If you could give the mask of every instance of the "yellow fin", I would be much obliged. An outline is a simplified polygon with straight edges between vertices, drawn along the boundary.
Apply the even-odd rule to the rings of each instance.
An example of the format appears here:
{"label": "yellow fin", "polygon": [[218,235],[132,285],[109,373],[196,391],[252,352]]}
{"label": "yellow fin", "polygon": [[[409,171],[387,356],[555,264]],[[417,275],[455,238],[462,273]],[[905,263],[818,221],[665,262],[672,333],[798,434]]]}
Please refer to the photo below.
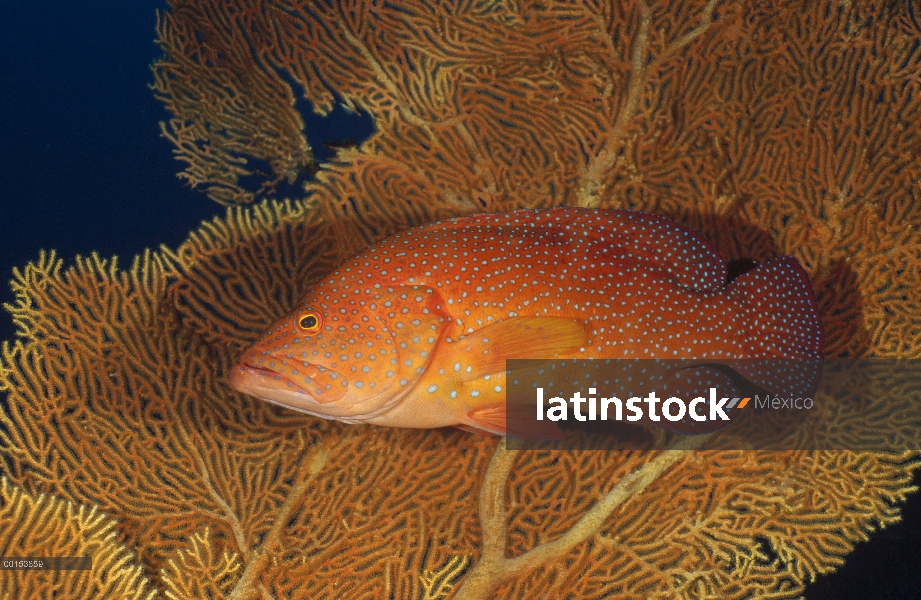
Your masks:
{"label": "yellow fin", "polygon": [[444,358],[453,363],[463,365],[458,374],[462,381],[471,381],[487,375],[506,371],[505,361],[509,359],[547,359],[573,352],[584,346],[587,337],[583,321],[560,317],[517,317],[494,323],[449,344]]}

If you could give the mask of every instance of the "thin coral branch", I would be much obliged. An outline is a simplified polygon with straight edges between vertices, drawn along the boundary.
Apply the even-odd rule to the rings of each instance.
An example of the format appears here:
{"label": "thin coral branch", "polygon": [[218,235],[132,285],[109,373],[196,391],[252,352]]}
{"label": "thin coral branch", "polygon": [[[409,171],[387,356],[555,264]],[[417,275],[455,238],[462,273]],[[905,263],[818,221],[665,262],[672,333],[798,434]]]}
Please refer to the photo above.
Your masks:
{"label": "thin coral branch", "polygon": [[178,425],[177,430],[182,437],[186,447],[193,456],[199,468],[199,474],[210,496],[221,509],[221,517],[229,526],[234,536],[237,546],[245,561],[249,561],[251,554],[242,523],[240,521],[236,512],[214,486],[207,463],[195,443],[182,425]]}
{"label": "thin coral branch", "polygon": [[706,31],[711,26],[713,13],[719,0],[709,0],[702,13],[700,24],[695,28],[672,43],[658,56],[647,64],[651,10],[644,0],[639,0],[640,20],[640,28],[634,39],[631,61],[631,69],[626,101],[613,126],[606,136],[597,154],[591,159],[584,172],[578,195],[578,205],[586,207],[599,206],[604,188],[602,181],[607,173],[615,166],[622,155],[626,127],[635,114],[647,79],[648,70],[661,64],[665,59],[686,46]]}
{"label": "thin coral branch", "polygon": [[507,449],[506,444],[500,443],[496,449],[487,470],[481,490],[479,506],[480,518],[483,528],[483,561],[493,562],[503,559],[507,541],[506,536],[506,514],[503,496],[505,483],[512,466],[517,455],[516,451]]}
{"label": "thin coral branch", "polygon": [[518,451],[508,450],[504,444],[499,444],[487,470],[480,496],[480,515],[483,532],[483,556],[466,578],[453,600],[477,600],[491,597],[496,588],[507,578],[521,575],[543,564],[563,557],[576,546],[598,533],[614,510],[631,499],[635,499],[652,483],[672,466],[710,438],[709,434],[685,437],[642,467],[628,475],[609,491],[560,538],[539,545],[520,556],[510,559],[505,558],[505,546],[507,542],[506,516],[504,502],[505,485]]}
{"label": "thin coral branch", "polygon": [[353,34],[348,27],[343,27],[343,35],[348,42],[365,60],[370,67],[376,78],[385,88],[395,101],[395,106],[402,120],[421,129],[427,136],[431,144],[441,149],[446,156],[453,153],[444,143],[444,136],[435,133],[433,126],[442,129],[452,127],[469,152],[475,157],[476,164],[472,170],[476,174],[485,173],[489,181],[486,192],[494,194],[498,186],[492,171],[485,167],[488,163],[478,144],[464,124],[465,115],[458,115],[439,121],[434,121],[420,117],[413,111],[408,100],[365,43]]}
{"label": "thin coral branch", "polygon": [[347,27],[343,26],[343,36],[368,64],[379,83],[383,85],[395,101],[395,105],[400,115],[406,122],[416,126],[425,131],[433,143],[439,143],[439,137],[432,131],[431,127],[441,127],[453,125],[462,121],[463,116],[459,115],[440,121],[435,121],[423,118],[414,113],[409,106],[410,103],[390,76],[365,43],[354,35]]}
{"label": "thin coral branch", "polygon": [[[244,600],[252,597],[258,591],[254,588],[259,576],[269,563],[270,554],[275,551],[281,546],[283,531],[294,512],[299,508],[316,477],[325,466],[330,456],[335,453],[335,448],[318,447],[302,464],[296,478],[297,483],[291,488],[284,503],[280,506],[273,525],[261,547],[253,553],[253,558],[248,561],[243,573],[229,597],[233,600]],[[260,590],[263,597],[267,594],[267,590]]]}
{"label": "thin coral branch", "polygon": [[650,9],[644,1],[640,0],[640,28],[633,42],[630,79],[626,101],[614,125],[605,138],[600,150],[589,163],[583,176],[578,197],[579,206],[589,207],[597,206],[600,202],[603,189],[601,182],[603,177],[614,165],[619,157],[626,125],[635,112],[645,82],[648,35],[651,18]]}
{"label": "thin coral branch", "polygon": [[706,31],[712,23],[713,12],[720,0],[709,0],[703,11],[700,24],[695,28],[668,46],[663,53],[656,57],[650,66],[657,65],[673,54],[687,45]]}

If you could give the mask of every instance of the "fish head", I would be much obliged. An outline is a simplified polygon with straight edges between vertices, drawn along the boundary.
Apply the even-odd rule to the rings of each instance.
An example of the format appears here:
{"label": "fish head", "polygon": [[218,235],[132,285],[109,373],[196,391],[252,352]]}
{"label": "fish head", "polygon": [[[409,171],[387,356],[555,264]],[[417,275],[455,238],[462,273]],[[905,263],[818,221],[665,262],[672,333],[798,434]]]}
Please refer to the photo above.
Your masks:
{"label": "fish head", "polygon": [[394,286],[377,285],[351,294],[331,294],[321,289],[311,294],[293,310],[273,324],[254,345],[245,351],[229,375],[229,382],[236,390],[276,404],[318,416],[352,422],[360,422],[384,413],[409,392],[425,371],[453,319],[444,309],[444,303],[437,291],[426,286]]}

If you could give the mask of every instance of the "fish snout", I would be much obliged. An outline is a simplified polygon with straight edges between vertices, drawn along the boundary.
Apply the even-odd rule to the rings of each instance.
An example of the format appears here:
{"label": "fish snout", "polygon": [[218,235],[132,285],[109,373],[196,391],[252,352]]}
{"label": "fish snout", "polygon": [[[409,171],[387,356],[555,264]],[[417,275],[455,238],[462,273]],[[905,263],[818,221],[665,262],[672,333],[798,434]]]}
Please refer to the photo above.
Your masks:
{"label": "fish snout", "polygon": [[281,367],[271,368],[253,365],[243,361],[234,366],[228,374],[228,383],[237,391],[277,404],[297,410],[332,416],[337,412],[331,405],[344,396],[348,389],[348,380],[339,373],[317,365],[305,364],[296,368]]}

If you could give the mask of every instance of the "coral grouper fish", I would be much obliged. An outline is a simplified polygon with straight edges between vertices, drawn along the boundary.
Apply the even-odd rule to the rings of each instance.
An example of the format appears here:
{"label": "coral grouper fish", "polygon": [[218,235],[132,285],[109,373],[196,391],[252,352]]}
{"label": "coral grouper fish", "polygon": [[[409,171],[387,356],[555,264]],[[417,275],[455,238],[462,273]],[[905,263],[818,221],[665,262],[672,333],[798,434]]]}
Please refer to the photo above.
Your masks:
{"label": "coral grouper fish", "polygon": [[665,218],[622,210],[559,208],[462,217],[406,230],[367,248],[332,272],[246,351],[229,375],[231,385],[243,393],[314,415],[348,422],[419,428],[452,426],[506,434],[505,360],[516,358],[679,358],[684,359],[819,358],[821,339],[819,314],[807,275],[792,256],[772,259],[728,283],[725,262],[697,232]]}

